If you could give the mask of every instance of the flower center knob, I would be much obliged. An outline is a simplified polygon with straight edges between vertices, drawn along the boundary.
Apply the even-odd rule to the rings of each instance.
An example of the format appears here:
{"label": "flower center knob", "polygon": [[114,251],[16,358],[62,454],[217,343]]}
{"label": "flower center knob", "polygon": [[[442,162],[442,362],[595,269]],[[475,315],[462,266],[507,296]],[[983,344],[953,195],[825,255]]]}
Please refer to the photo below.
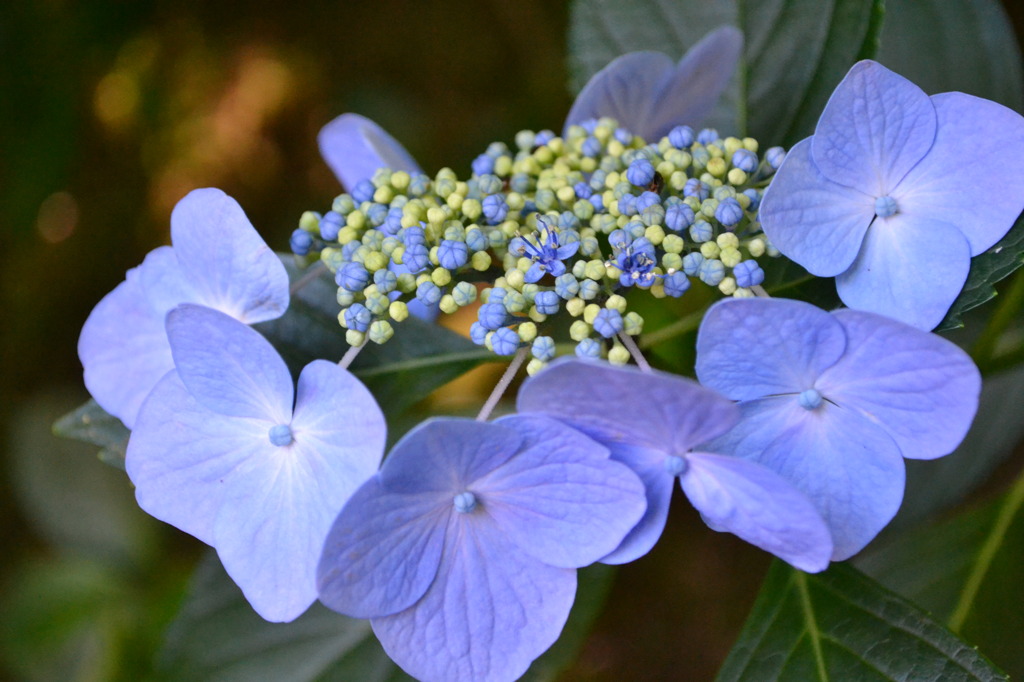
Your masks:
{"label": "flower center knob", "polygon": [[290,445],[293,441],[293,435],[289,426],[285,424],[279,424],[270,428],[268,434],[270,442],[275,446],[285,446]]}
{"label": "flower center knob", "polygon": [[664,459],[664,467],[667,473],[677,477],[683,474],[687,468],[687,462],[682,457],[671,455]]}
{"label": "flower center knob", "polygon": [[886,218],[894,215],[897,211],[897,202],[891,197],[887,195],[875,199],[875,212],[878,217]]}
{"label": "flower center knob", "polygon": [[808,410],[813,410],[820,406],[823,400],[820,392],[812,388],[804,391],[798,396],[798,401],[801,406]]}
{"label": "flower center knob", "polygon": [[453,504],[456,511],[462,513],[468,513],[473,511],[477,505],[477,498],[472,492],[466,491],[456,495],[453,499]]}

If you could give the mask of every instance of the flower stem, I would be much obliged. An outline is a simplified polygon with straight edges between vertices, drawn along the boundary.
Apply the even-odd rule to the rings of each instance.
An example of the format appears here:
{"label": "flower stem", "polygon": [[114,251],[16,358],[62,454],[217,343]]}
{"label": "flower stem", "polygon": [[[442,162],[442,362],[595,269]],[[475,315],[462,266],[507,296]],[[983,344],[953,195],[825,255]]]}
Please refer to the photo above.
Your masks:
{"label": "flower stem", "polygon": [[639,368],[643,371],[648,373],[652,371],[651,367],[643,355],[640,349],[632,337],[624,332],[619,332],[618,335],[624,346],[627,349]]}
{"label": "flower stem", "polygon": [[528,355],[529,351],[529,346],[523,346],[518,350],[507,368],[498,382],[477,416],[476,420],[482,422],[486,421],[497,404],[509,386]]}
{"label": "flower stem", "polygon": [[367,342],[365,339],[362,344],[350,347],[338,363],[338,366],[346,370],[362,349],[366,346]]}

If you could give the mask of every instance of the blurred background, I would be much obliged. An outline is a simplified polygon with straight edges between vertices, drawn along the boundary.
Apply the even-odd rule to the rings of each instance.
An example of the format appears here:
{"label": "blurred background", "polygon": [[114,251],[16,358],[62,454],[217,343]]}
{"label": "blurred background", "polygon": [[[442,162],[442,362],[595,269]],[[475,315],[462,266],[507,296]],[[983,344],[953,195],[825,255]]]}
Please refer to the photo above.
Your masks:
{"label": "blurred background", "polygon": [[[510,141],[519,129],[559,128],[571,102],[564,61],[568,3],[543,0],[445,0],[437,2],[205,2],[201,0],[7,0],[0,9],[0,440],[0,678],[15,680],[139,680],[147,677],[164,628],[173,617],[202,546],[137,510],[125,474],[98,462],[94,448],[50,436],[52,421],[86,400],[76,349],[77,335],[91,308],[155,247],[169,242],[169,213],[176,202],[193,188],[215,185],[237,199],[271,247],[284,251],[302,210],[325,210],[340,188],[316,150],[316,131],[335,116],[352,110],[374,119],[401,141],[430,175],[445,165],[466,176],[472,159],[492,140]],[[568,679],[709,679],[723,660],[743,622],[769,559],[762,553],[706,529],[687,505],[675,505],[666,538],[649,558],[621,570],[606,610]],[[1020,40],[1024,9],[1016,0],[1004,0]]]}

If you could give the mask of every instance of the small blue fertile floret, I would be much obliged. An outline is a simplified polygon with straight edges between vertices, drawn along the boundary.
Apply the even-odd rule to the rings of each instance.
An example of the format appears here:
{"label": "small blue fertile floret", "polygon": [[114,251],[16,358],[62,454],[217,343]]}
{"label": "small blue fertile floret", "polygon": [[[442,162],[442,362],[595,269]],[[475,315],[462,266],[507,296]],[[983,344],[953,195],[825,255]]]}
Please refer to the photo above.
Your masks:
{"label": "small blue fertile floret", "polygon": [[426,281],[418,285],[415,294],[417,300],[427,306],[432,306],[438,303],[442,295],[440,288],[432,282]]}
{"label": "small blue fertile floret", "polygon": [[335,241],[341,228],[345,223],[344,217],[340,214],[332,210],[324,214],[320,220],[319,225],[320,237],[326,241]]}
{"label": "small blue fertile floret", "polygon": [[598,341],[592,338],[585,338],[577,344],[574,351],[576,356],[582,358],[599,358],[602,346]]}
{"label": "small blue fertile floret", "polygon": [[368,285],[370,275],[362,264],[355,262],[347,262],[340,267],[335,276],[335,281],[338,286],[351,291],[359,291]]}
{"label": "small blue fertile floret", "polygon": [[616,309],[603,308],[597,314],[594,319],[592,324],[595,331],[605,338],[611,338],[623,330],[623,321],[621,313]]}
{"label": "small blue fertile floret", "polygon": [[509,210],[508,205],[502,195],[490,195],[485,197],[482,203],[482,207],[483,213],[489,224],[495,225],[500,223],[505,220]]}
{"label": "small blue fertile floret", "polygon": [[738,286],[746,288],[758,285],[764,282],[765,273],[756,261],[750,260],[739,262],[733,269],[733,275]]}
{"label": "small blue fertile floret", "polygon": [[665,276],[662,281],[665,293],[669,296],[676,298],[680,297],[687,291],[690,286],[689,280],[685,273],[680,270]]}
{"label": "small blue fertile floret", "polygon": [[733,166],[747,173],[753,173],[757,169],[759,161],[757,155],[752,151],[745,149],[738,149],[733,155],[731,160]]}
{"label": "small blue fertile floret", "polygon": [[518,348],[520,341],[518,333],[507,327],[501,327],[493,332],[491,339],[491,345],[492,349],[496,354],[505,356],[514,354]]}
{"label": "small blue fertile floret", "polygon": [[656,172],[652,163],[645,158],[640,158],[633,161],[629,166],[626,172],[626,176],[630,183],[639,187],[645,187],[653,181]]}
{"label": "small blue fertile floret", "polygon": [[665,226],[676,232],[680,232],[687,229],[692,225],[695,218],[695,214],[692,208],[686,204],[680,203],[669,207],[666,211],[665,216]]}
{"label": "small blue fertile floret", "polygon": [[370,180],[366,179],[357,183],[351,192],[351,195],[357,204],[368,201],[372,201],[376,188]]}
{"label": "small blue fertile floret", "polygon": [[440,266],[449,270],[456,270],[467,264],[469,257],[469,248],[465,242],[445,239],[438,245],[437,257]]}
{"label": "small blue fertile floret", "polygon": [[293,253],[298,256],[303,256],[308,254],[313,244],[313,236],[305,230],[299,228],[292,233],[289,244]]}
{"label": "small blue fertile floret", "polygon": [[696,138],[693,129],[688,126],[677,126],[669,132],[668,137],[670,144],[677,149],[687,149],[693,144]]}
{"label": "small blue fertile floret", "polygon": [[721,201],[715,210],[715,217],[723,226],[730,227],[734,227],[742,220],[744,213],[742,208],[735,198],[730,197]]}
{"label": "small blue fertile floret", "polygon": [[539,313],[546,315],[553,315],[557,313],[559,309],[559,303],[560,299],[558,294],[554,291],[541,291],[536,294],[534,298],[534,303]]}
{"label": "small blue fertile floret", "polygon": [[373,314],[363,305],[359,303],[354,303],[344,311],[344,318],[348,329],[361,332],[365,332],[373,320]]}
{"label": "small blue fertile floret", "polygon": [[493,289],[490,301],[479,308],[478,315],[479,322],[485,329],[494,330],[504,326],[508,321],[509,315],[504,305],[500,302],[494,302]]}

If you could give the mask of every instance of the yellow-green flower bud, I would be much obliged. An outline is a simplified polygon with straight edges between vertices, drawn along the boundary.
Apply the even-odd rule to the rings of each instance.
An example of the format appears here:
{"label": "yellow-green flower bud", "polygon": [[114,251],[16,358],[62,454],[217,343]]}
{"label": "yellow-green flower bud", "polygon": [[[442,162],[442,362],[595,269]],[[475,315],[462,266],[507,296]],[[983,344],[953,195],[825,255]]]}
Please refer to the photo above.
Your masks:
{"label": "yellow-green flower bud", "polygon": [[717,237],[716,242],[722,249],[730,247],[739,247],[739,239],[734,233],[728,232],[724,232]]}
{"label": "yellow-green flower bud", "polygon": [[391,324],[385,320],[375,320],[370,324],[369,331],[369,337],[372,342],[379,344],[383,344],[392,338],[394,334],[394,330]]}
{"label": "yellow-green flower bud", "polygon": [[471,259],[471,265],[473,269],[482,272],[486,270],[491,266],[492,260],[490,254],[485,251],[479,251],[472,254]]}
{"label": "yellow-green flower bud", "polygon": [[661,246],[666,253],[679,254],[683,251],[685,243],[681,236],[674,234],[667,234],[663,240]]}
{"label": "yellow-green flower bud", "polygon": [[414,292],[417,286],[416,277],[410,273],[403,273],[398,276],[397,285],[398,290],[403,293],[409,293]]}
{"label": "yellow-green flower bud", "polygon": [[346,342],[351,346],[361,346],[365,341],[365,333],[350,329],[346,331]]}
{"label": "yellow-green flower bud", "polygon": [[[583,320],[590,326],[602,308],[597,303],[591,303],[586,306],[584,310]],[[574,339],[578,341],[580,339]]]}
{"label": "yellow-green flower bud", "polygon": [[306,211],[302,213],[299,222],[299,227],[308,232],[316,232],[319,228],[319,217],[314,211]]}
{"label": "yellow-green flower bud", "polygon": [[707,259],[718,258],[721,251],[721,249],[716,242],[708,241],[701,244],[700,253]]}
{"label": "yellow-green flower bud", "polygon": [[372,199],[376,202],[384,204],[390,204],[394,197],[395,193],[393,188],[387,185],[376,188]]}
{"label": "yellow-green flower bud", "polygon": [[595,280],[600,280],[605,276],[607,269],[604,262],[595,259],[587,262],[585,266],[584,275],[587,278]]}
{"label": "yellow-green flower bud", "polygon": [[630,359],[630,352],[621,344],[615,343],[608,353],[608,360],[612,365],[621,366],[627,364]]}
{"label": "yellow-green flower bud", "polygon": [[609,297],[605,304],[605,308],[616,310],[621,313],[625,312],[627,305],[626,299],[622,296],[618,294],[614,294]]}
{"label": "yellow-green flower bud", "polygon": [[520,290],[525,282],[524,273],[517,269],[507,271],[505,276],[508,287],[518,291]]}
{"label": "yellow-green flower bud", "polygon": [[528,311],[529,318],[535,322],[539,323],[543,322],[547,319],[547,315],[539,312],[535,305],[531,305]]}
{"label": "yellow-green flower bud", "polygon": [[572,317],[578,317],[583,314],[586,304],[580,297],[575,297],[566,301],[566,309]]}
{"label": "yellow-green flower bud", "polygon": [[357,209],[346,215],[346,222],[347,226],[352,228],[357,231],[362,230],[366,224],[366,218],[364,213],[361,210]]}
{"label": "yellow-green flower bud", "polygon": [[666,252],[662,257],[661,262],[666,271],[672,272],[682,268],[683,259],[680,253]]}
{"label": "yellow-green flower bud", "polygon": [[441,297],[438,305],[439,305],[440,310],[446,314],[452,314],[458,311],[459,307],[455,301],[454,297],[450,294],[446,294]]}
{"label": "yellow-green flower bud", "polygon": [[719,258],[726,267],[732,268],[739,264],[742,260],[742,255],[737,247],[731,247],[722,248]]}
{"label": "yellow-green flower bud", "polygon": [[619,280],[622,274],[622,270],[614,265],[606,265],[605,276],[611,280]]}
{"label": "yellow-green flower bud", "polygon": [[502,156],[495,160],[494,170],[494,174],[500,177],[505,177],[512,174],[512,159],[506,156]]}
{"label": "yellow-green flower bud", "polygon": [[437,267],[432,272],[430,278],[433,283],[439,287],[443,287],[450,283],[452,278],[451,273],[448,269],[441,267]]}
{"label": "yellow-green flower bud", "polygon": [[570,338],[574,341],[578,342],[590,336],[592,329],[591,325],[583,320],[576,320],[571,324],[569,331]]}
{"label": "yellow-green flower bud", "polygon": [[766,244],[764,240],[760,238],[754,238],[747,245],[748,250],[752,257],[757,258],[763,255],[766,249]]}
{"label": "yellow-green flower bud", "polygon": [[388,311],[390,317],[397,322],[405,321],[409,314],[407,304],[401,301],[394,301],[390,303]]}
{"label": "yellow-green flower bud", "polygon": [[366,255],[363,262],[365,268],[372,273],[387,268],[390,260],[384,254],[379,251],[372,251]]}
{"label": "yellow-green flower bud", "polygon": [[748,177],[746,172],[738,168],[734,168],[729,170],[727,175],[727,179],[730,184],[738,186],[747,182]]}
{"label": "yellow-green flower bud", "polygon": [[426,217],[429,224],[437,226],[441,225],[447,218],[447,215],[444,209],[435,206],[428,209]]}
{"label": "yellow-green flower bud", "polygon": [[461,204],[460,209],[463,215],[470,221],[477,221],[482,214],[482,205],[480,201],[476,199],[464,199]]}
{"label": "yellow-green flower bud", "polygon": [[733,298],[750,298],[755,297],[754,292],[748,288],[738,287],[733,294]]}
{"label": "yellow-green flower bud", "polygon": [[349,226],[347,226],[340,229],[337,238],[337,240],[340,245],[344,245],[350,242],[358,240],[359,236],[357,230]]}
{"label": "yellow-green flower bud", "polygon": [[535,322],[524,322],[518,325],[517,332],[522,342],[530,343],[537,337],[537,328]]}
{"label": "yellow-green flower bud", "polygon": [[723,278],[718,287],[722,293],[728,296],[733,294],[737,289],[736,281],[732,276]]}
{"label": "yellow-green flower bud", "polygon": [[458,211],[461,207],[464,200],[464,195],[457,192],[454,192],[447,197],[446,203],[449,207],[455,211]]}
{"label": "yellow-green flower bud", "polygon": [[731,159],[736,151],[743,147],[743,142],[738,138],[730,136],[724,140],[724,147],[725,157]]}
{"label": "yellow-green flower bud", "polygon": [[527,364],[526,370],[528,375],[532,376],[546,367],[547,363],[537,358],[532,358]]}
{"label": "yellow-green flower bud", "polygon": [[642,332],[644,321],[642,317],[637,313],[632,311],[623,315],[623,332],[630,336],[637,336]]}
{"label": "yellow-green flower bud", "polygon": [[651,225],[646,228],[644,236],[650,241],[652,245],[657,246],[661,245],[666,235],[662,225]]}

